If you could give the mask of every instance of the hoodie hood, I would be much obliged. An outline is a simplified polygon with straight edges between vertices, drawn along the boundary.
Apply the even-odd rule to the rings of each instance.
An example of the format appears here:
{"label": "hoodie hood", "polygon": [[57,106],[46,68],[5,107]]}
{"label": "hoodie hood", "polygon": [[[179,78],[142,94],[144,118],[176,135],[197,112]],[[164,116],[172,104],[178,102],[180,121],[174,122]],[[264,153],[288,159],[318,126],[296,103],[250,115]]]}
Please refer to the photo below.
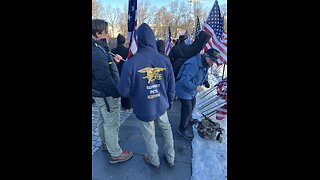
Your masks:
{"label": "hoodie hood", "polygon": [[145,23],[144,23],[140,25],[137,31],[138,41],[138,51],[145,48],[151,48],[157,50],[155,37],[154,33],[150,27]]}

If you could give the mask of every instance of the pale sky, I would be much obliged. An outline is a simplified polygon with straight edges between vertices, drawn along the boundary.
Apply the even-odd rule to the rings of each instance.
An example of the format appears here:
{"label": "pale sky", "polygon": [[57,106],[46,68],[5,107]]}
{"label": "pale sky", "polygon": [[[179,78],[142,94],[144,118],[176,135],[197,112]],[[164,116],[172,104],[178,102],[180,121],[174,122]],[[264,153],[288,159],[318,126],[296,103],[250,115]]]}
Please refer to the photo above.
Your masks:
{"label": "pale sky", "polygon": [[[128,3],[129,0],[97,0],[99,1],[104,5],[109,4],[113,7],[115,8],[118,7],[121,9],[123,9],[125,3]],[[159,8],[168,4],[172,1],[170,0],[150,0],[151,6],[157,6]],[[216,0],[201,0],[198,2],[201,2],[204,8],[209,8],[211,9],[215,1]],[[218,0],[219,5],[226,4],[227,4],[227,0]],[[189,4],[189,0],[177,0],[180,1],[185,1],[186,5]],[[139,4],[139,0],[137,0],[138,2]]]}

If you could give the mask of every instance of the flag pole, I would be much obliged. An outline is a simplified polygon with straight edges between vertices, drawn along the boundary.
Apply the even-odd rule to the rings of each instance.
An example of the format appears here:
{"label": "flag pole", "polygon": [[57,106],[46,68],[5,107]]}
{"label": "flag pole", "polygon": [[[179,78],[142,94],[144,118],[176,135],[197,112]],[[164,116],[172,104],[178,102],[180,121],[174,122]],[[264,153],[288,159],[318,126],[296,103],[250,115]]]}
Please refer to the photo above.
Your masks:
{"label": "flag pole", "polygon": [[225,65],[224,63],[223,68],[222,79],[223,81],[225,69]]}

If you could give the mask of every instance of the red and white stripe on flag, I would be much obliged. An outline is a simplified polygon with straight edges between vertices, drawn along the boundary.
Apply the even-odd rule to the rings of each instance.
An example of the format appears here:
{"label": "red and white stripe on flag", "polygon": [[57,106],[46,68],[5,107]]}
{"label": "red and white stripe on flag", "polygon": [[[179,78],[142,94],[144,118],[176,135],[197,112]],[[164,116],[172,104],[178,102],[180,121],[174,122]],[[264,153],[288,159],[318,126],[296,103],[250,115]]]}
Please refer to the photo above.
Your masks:
{"label": "red and white stripe on flag", "polygon": [[[225,79],[221,81],[217,84],[214,86],[217,86],[217,96],[223,97],[221,98],[227,101],[227,80]],[[216,120],[220,120],[224,119],[227,115],[227,104],[224,105],[218,109],[217,108],[216,115]]]}
{"label": "red and white stripe on flag", "polygon": [[165,52],[167,56],[168,56],[170,52],[172,47],[173,47],[173,44],[172,39],[170,26],[168,26],[168,43],[165,48]]}
{"label": "red and white stripe on flag", "polygon": [[221,40],[221,44],[222,42],[227,48],[227,33],[225,32],[223,32]]}
{"label": "red and white stripe on flag", "polygon": [[223,64],[227,64],[227,48],[226,37],[225,39],[223,38],[227,36],[223,29],[224,25],[224,20],[221,16],[220,8],[217,0],[215,0],[214,4],[211,10],[207,19],[204,24],[203,29],[211,35],[211,37],[207,44],[206,44],[204,48],[206,52],[209,48],[213,48],[217,49],[220,53],[220,56],[218,60],[218,66],[219,66]]}
{"label": "red and white stripe on flag", "polygon": [[128,7],[128,32],[129,46],[129,50],[127,59],[128,59],[134,55],[137,51],[138,47],[137,48],[137,43],[135,34],[137,26],[137,0],[129,0]]}
{"label": "red and white stripe on flag", "polygon": [[129,37],[130,41],[129,40],[130,44],[129,42],[130,45],[128,55],[127,59],[128,57],[128,59],[134,55],[137,51],[137,43],[135,37],[135,31],[131,32],[128,32]]}
{"label": "red and white stripe on flag", "polygon": [[227,104],[224,105],[218,109],[217,108],[216,115],[216,120],[223,120],[227,115]]}
{"label": "red and white stripe on flag", "polygon": [[[213,30],[205,21],[203,29],[211,35],[211,37],[208,42],[204,47],[205,51],[211,48],[213,48],[217,49],[220,53],[220,58],[218,59],[218,63],[219,65],[223,64],[227,64],[227,46],[226,39],[222,41],[221,39],[218,39]],[[223,34],[225,34],[224,36],[226,37],[226,33]],[[223,40],[223,37],[222,38]]]}
{"label": "red and white stripe on flag", "polygon": [[166,55],[169,55],[171,48],[172,50],[173,44],[172,42],[169,42],[166,47],[165,50]]}

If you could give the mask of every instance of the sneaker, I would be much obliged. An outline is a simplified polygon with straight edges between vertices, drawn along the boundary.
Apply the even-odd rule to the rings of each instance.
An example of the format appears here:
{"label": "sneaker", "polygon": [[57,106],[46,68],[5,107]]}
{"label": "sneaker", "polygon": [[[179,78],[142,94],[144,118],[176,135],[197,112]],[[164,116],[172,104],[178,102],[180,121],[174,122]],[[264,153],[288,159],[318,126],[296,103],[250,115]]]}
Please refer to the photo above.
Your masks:
{"label": "sneaker", "polygon": [[124,162],[128,160],[133,157],[133,153],[130,151],[122,151],[121,155],[117,156],[111,156],[110,161],[111,164],[119,163],[120,162]]}
{"label": "sneaker", "polygon": [[180,131],[180,129],[178,129],[178,133],[185,138],[185,139],[190,140],[194,138],[194,135],[187,130],[183,132]]}
{"label": "sneaker", "polygon": [[175,163],[174,165],[174,162],[169,162],[165,154],[164,157],[164,158],[170,167],[174,167]]}
{"label": "sneaker", "polygon": [[158,166],[151,163],[149,157],[147,153],[145,153],[143,157],[145,162],[148,164],[153,166],[157,168],[160,168],[160,165],[158,165]]}

